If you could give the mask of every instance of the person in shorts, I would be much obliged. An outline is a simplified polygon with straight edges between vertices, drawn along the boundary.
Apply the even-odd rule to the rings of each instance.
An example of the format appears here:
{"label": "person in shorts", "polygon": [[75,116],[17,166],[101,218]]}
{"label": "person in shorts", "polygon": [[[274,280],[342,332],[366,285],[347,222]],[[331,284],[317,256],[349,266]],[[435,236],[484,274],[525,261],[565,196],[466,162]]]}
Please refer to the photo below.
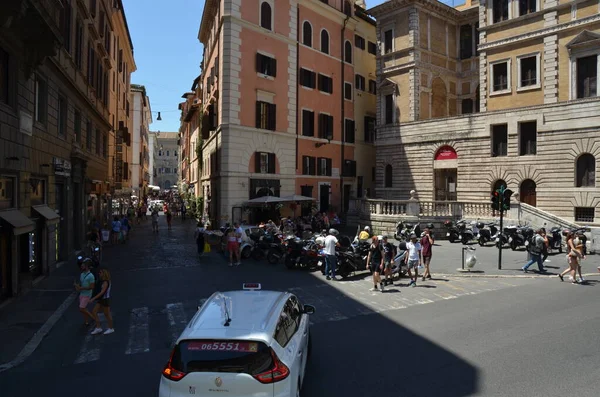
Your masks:
{"label": "person in shorts", "polygon": [[[100,333],[107,335],[114,332],[112,315],[110,309],[111,287],[111,279],[109,271],[106,269],[101,269],[99,272],[99,280],[102,284],[101,289],[97,295],[91,298],[90,302],[96,302],[92,314],[96,323],[95,328],[91,333],[92,335],[96,335]],[[98,313],[101,309],[107,321],[107,329],[103,331]]]}
{"label": "person in shorts", "polygon": [[90,324],[90,320],[94,320],[94,317],[87,308],[91,299],[95,284],[95,278],[90,269],[92,262],[91,258],[86,258],[81,261],[80,267],[81,273],[79,279],[79,283],[75,282],[74,284],[75,288],[79,293],[79,310],[84,319],[84,325],[88,326]]}
{"label": "person in shorts", "polygon": [[[230,262],[229,266],[231,267],[235,264],[239,263],[239,246],[237,234],[236,229],[230,228],[227,235],[227,249],[229,252]],[[234,263],[234,257],[236,261]]]}
{"label": "person in shorts", "polygon": [[[416,283],[418,276],[418,268],[421,263],[421,255],[422,249],[421,244],[417,241],[417,237],[415,234],[411,234],[410,238],[410,242],[407,243],[406,246],[408,253],[405,257],[405,261],[407,265],[408,269],[407,273],[411,280],[408,286],[416,287]],[[414,277],[413,279],[412,270],[414,270]]]}
{"label": "person in shorts", "polygon": [[388,236],[384,235],[382,239],[382,245],[384,264],[384,276],[385,278],[383,282],[385,286],[389,284],[393,285],[392,272],[392,268],[393,260],[395,256],[396,250],[394,245],[388,241]]}
{"label": "person in shorts", "polygon": [[374,286],[370,291],[378,291],[377,285],[379,284],[379,288],[382,293],[384,290],[384,286],[381,279],[380,275],[383,271],[384,267],[384,259],[382,253],[382,248],[380,244],[378,236],[373,236],[368,255],[367,260],[367,264],[366,268],[372,272],[373,276],[373,280]]}

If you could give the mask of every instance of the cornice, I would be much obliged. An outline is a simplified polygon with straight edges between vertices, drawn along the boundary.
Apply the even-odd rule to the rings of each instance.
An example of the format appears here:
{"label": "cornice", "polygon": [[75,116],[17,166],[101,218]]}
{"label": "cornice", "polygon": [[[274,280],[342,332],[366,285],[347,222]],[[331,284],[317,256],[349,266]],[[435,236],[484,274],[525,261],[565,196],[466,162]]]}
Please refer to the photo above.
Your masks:
{"label": "cornice", "polygon": [[204,44],[206,44],[208,34],[212,24],[212,21],[218,9],[219,0],[206,0],[202,15],[200,27],[198,35],[198,39]]}
{"label": "cornice", "polygon": [[571,29],[594,22],[600,22],[600,14],[596,14],[585,18],[575,20],[530,32],[487,43],[483,43],[478,46],[479,51],[485,51],[489,49],[495,48],[515,43],[534,39],[562,31]]}
{"label": "cornice", "polygon": [[439,1],[435,0],[390,0],[381,4],[366,11],[370,15],[378,20],[401,8],[418,5],[428,10],[436,12],[442,16],[449,17],[458,22],[466,18],[472,14],[478,14],[478,7],[473,7],[463,10],[458,10]]}
{"label": "cornice", "polygon": [[[291,39],[287,36],[267,30],[256,25],[250,22],[245,20],[228,14],[222,16],[222,20],[224,21],[228,19],[238,24],[239,25],[264,35],[284,42],[288,44],[295,45],[298,41]],[[222,26],[222,22],[220,25]]]}
{"label": "cornice", "polygon": [[[299,4],[324,17],[332,21],[337,23],[342,24],[347,17],[344,13],[338,10],[332,6],[322,2],[319,0],[306,0],[299,2]],[[359,23],[357,17],[349,17],[347,27],[353,28]]]}

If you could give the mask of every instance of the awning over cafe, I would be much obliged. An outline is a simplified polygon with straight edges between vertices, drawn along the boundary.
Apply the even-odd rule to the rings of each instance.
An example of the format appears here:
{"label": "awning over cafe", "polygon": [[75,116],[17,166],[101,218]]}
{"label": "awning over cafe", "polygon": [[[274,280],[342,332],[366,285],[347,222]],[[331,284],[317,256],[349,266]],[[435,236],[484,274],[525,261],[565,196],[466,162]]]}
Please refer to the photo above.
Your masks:
{"label": "awning over cafe", "polygon": [[60,216],[54,211],[46,205],[41,205],[37,206],[32,207],[36,212],[44,217],[47,225],[52,225],[57,224],[60,220]]}
{"label": "awning over cafe", "polygon": [[13,229],[14,235],[19,235],[31,232],[35,229],[35,225],[33,221],[26,217],[23,213],[16,209],[9,209],[11,210],[0,211],[0,219],[9,224]]}

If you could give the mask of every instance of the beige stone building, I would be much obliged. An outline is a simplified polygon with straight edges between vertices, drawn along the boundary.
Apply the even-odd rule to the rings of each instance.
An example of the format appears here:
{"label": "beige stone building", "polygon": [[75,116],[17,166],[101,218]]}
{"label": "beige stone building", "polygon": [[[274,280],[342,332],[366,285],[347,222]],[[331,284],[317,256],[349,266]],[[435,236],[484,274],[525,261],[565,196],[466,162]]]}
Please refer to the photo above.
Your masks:
{"label": "beige stone building", "polygon": [[391,0],[367,11],[376,18],[379,51],[377,60],[378,101],[376,155],[377,197],[391,199],[408,199],[410,190],[414,189],[422,200],[439,201],[489,201],[491,191],[503,184],[516,192],[516,199],[571,221],[589,224],[597,223],[599,189],[596,185],[596,162],[599,155],[600,101],[598,97],[597,76],[600,69],[600,17],[598,1],[500,0],[480,0],[453,8],[436,1],[420,0]]}

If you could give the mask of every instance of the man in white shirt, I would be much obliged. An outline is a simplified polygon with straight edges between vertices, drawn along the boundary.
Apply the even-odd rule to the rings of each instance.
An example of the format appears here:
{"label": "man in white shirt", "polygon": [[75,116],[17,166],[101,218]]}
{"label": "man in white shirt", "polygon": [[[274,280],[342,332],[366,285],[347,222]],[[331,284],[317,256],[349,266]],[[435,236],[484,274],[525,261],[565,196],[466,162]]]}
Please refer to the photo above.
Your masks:
{"label": "man in white shirt", "polygon": [[234,224],[236,236],[237,238],[239,252],[238,252],[237,256],[238,262],[237,260],[236,266],[242,265],[241,264],[241,260],[242,240],[242,236],[244,232],[239,223],[240,222],[235,222]]}
{"label": "man in white shirt", "polygon": [[329,235],[325,239],[324,243],[325,263],[325,274],[327,280],[335,280],[335,272],[337,264],[337,259],[335,251],[336,246],[340,246],[337,237],[338,231],[334,229],[329,229]]}
{"label": "man in white shirt", "polygon": [[[408,275],[411,280],[408,286],[416,287],[416,281],[418,277],[418,268],[421,263],[421,253],[422,249],[421,244],[417,241],[417,237],[415,234],[411,234],[410,238],[410,242],[407,243],[406,246],[408,253],[405,257],[405,261],[408,267]],[[411,269],[414,269],[415,274],[413,279]]]}

